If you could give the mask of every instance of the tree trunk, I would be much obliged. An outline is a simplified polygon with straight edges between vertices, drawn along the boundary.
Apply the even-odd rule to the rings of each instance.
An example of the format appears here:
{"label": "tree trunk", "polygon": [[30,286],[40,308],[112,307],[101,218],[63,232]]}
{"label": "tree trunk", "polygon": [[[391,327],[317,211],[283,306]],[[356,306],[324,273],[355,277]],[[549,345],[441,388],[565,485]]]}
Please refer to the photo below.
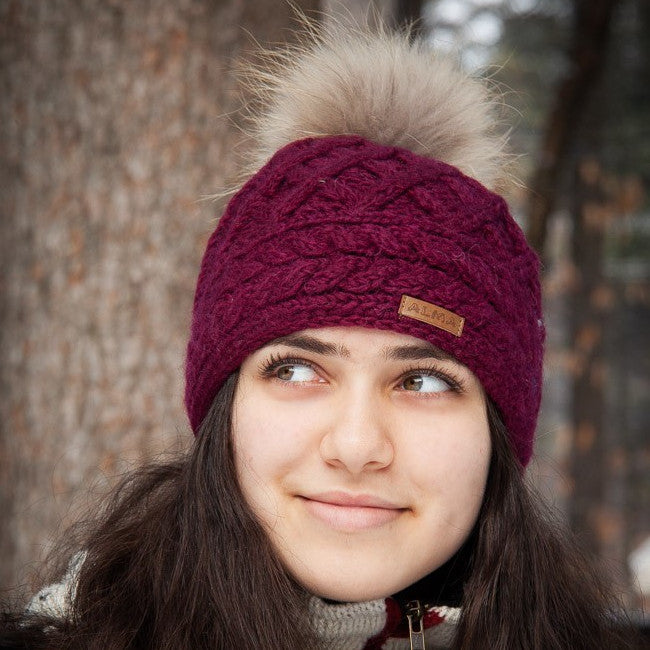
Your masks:
{"label": "tree trunk", "polygon": [[607,372],[604,365],[603,343],[611,299],[611,294],[603,276],[603,253],[605,226],[611,214],[602,171],[596,159],[582,159],[576,173],[575,201],[572,242],[572,259],[575,269],[575,283],[573,287],[571,339],[573,343],[573,444],[570,475],[574,486],[569,515],[573,529],[580,532],[590,550],[595,553],[600,549],[597,536],[598,511],[603,502],[606,468],[606,443],[604,435],[605,405],[604,381]]}
{"label": "tree trunk", "polygon": [[[115,480],[116,475],[166,449],[185,447],[191,438],[182,406],[183,360],[195,281],[202,250],[218,216],[218,206],[203,198],[223,187],[237,155],[239,98],[233,71],[238,60],[254,47],[252,36],[262,42],[285,40],[294,13],[288,3],[196,0],[132,2],[125,0],[13,0],[0,3],[0,256],[2,265],[0,367],[2,394],[0,405],[0,558],[0,589],[25,579],[25,564],[42,556],[50,535]],[[316,9],[316,0],[294,3],[305,11]]]}
{"label": "tree trunk", "polygon": [[576,127],[584,115],[584,109],[603,68],[609,39],[612,16],[617,0],[574,0],[574,19],[571,44],[568,59],[567,74],[559,86],[554,104],[551,110],[542,140],[537,167],[530,184],[528,196],[528,241],[543,257],[548,219],[555,207],[558,194],[558,187],[566,155],[575,139]]}

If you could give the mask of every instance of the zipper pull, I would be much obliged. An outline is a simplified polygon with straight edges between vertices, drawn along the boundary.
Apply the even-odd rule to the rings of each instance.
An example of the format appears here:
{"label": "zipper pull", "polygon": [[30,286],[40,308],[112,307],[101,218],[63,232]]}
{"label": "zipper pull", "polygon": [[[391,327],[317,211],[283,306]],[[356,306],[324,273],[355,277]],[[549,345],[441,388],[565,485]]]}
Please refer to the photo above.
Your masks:
{"label": "zipper pull", "polygon": [[406,616],[408,621],[410,644],[411,650],[426,650],[425,643],[423,619],[425,609],[417,599],[406,604]]}

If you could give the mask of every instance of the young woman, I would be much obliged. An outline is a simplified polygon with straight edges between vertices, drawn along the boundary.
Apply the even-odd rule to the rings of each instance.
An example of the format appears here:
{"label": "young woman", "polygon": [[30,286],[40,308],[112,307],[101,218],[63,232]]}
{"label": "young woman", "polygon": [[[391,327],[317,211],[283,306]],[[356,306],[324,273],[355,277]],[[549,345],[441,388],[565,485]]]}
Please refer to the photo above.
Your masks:
{"label": "young woman", "polygon": [[343,30],[316,37],[313,43],[286,55],[275,72],[263,71],[253,83],[267,103],[256,130],[254,172],[230,202],[207,247],[198,281],[187,359],[186,405],[196,441],[190,453],[176,462],[144,468],[119,486],[101,519],[80,542],[64,579],[40,592],[17,621],[7,620],[4,647],[134,649],[139,648],[389,649],[414,648],[565,650],[632,647],[617,619],[616,603],[578,550],[551,523],[524,483],[540,399],[544,329],[541,315],[538,262],[495,188],[501,167],[502,138],[492,132],[492,104],[482,86],[437,60],[406,35],[354,33]]}

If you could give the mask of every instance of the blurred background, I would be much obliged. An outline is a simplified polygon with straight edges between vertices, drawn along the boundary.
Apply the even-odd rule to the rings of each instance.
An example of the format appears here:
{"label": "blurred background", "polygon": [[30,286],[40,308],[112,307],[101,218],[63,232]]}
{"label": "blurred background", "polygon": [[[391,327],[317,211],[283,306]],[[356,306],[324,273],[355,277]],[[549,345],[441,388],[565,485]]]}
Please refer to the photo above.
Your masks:
{"label": "blurred background", "polygon": [[[296,16],[286,2],[231,0],[0,0],[0,591],[34,582],[38,565],[52,541],[122,474],[147,459],[186,447],[192,441],[182,404],[183,360],[195,281],[203,248],[220,214],[221,204],[206,197],[226,187],[242,151],[241,108],[246,98],[236,76],[240,65],[253,56],[256,41],[267,45],[291,40]],[[650,4],[645,0],[377,0],[371,10],[367,1],[293,0],[296,6],[318,20],[328,20],[322,12],[399,25],[412,20],[431,48],[459,59],[470,73],[487,78],[504,96],[503,121],[512,127],[513,172],[519,182],[507,196],[517,218],[542,257],[548,332],[545,394],[534,463],[528,475],[613,578],[629,607],[640,608],[650,600],[650,198]]]}

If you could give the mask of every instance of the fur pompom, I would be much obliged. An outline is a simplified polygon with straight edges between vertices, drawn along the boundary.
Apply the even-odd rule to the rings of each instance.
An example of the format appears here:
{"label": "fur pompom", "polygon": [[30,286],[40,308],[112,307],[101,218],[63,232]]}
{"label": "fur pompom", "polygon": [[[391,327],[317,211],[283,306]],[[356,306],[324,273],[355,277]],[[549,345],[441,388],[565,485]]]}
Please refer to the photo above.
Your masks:
{"label": "fur pompom", "polygon": [[469,77],[448,60],[432,53],[426,43],[413,40],[408,33],[393,33],[381,28],[376,30],[352,28],[338,24],[321,31],[308,25],[308,37],[300,44],[280,53],[268,53],[262,65],[254,67],[249,77],[249,86],[253,93],[253,130],[254,148],[247,174],[255,173],[278,149],[291,142],[305,137],[355,134],[378,143],[406,148],[418,154],[451,164],[491,189],[504,189],[504,135],[497,132],[496,112],[499,105],[482,82]]}

